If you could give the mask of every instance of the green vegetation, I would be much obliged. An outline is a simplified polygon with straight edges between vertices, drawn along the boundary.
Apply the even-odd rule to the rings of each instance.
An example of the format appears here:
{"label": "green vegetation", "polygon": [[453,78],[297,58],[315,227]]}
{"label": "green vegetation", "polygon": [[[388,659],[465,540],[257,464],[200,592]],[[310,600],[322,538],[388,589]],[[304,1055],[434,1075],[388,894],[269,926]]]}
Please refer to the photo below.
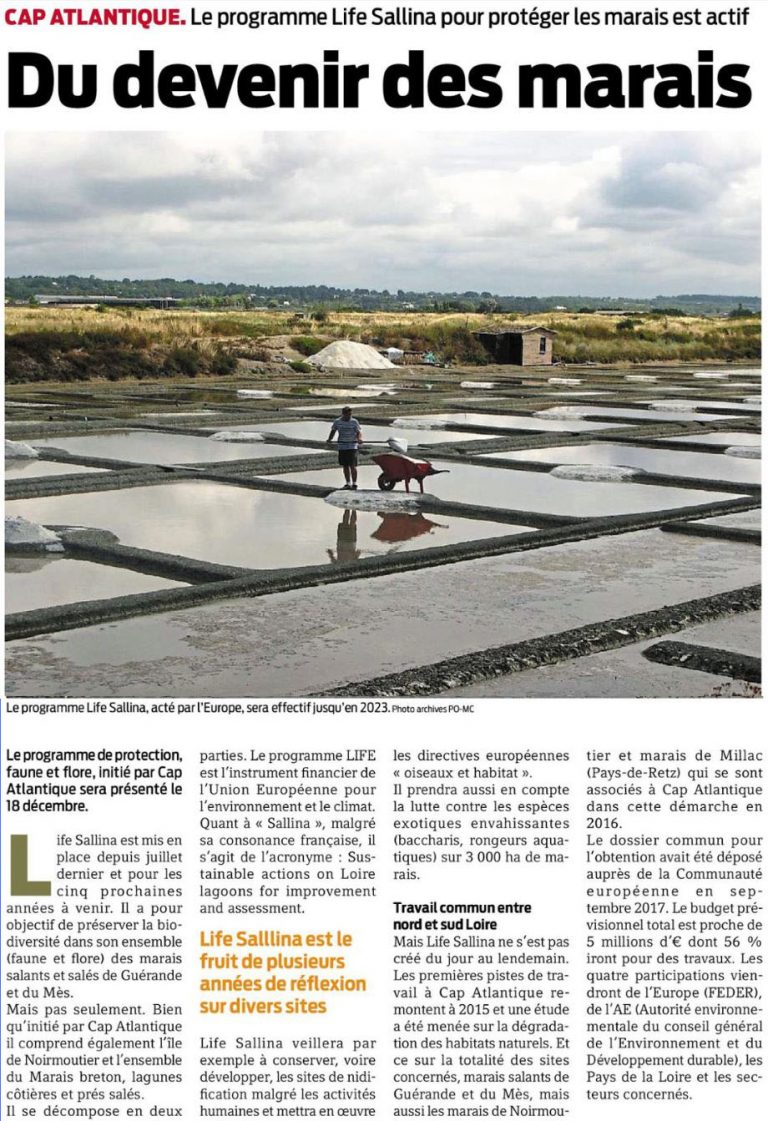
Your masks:
{"label": "green vegetation", "polygon": [[139,330],[116,332],[108,330],[68,331],[40,330],[8,334],[6,341],[6,382],[13,384],[54,381],[63,382],[85,381],[95,378],[117,381],[126,378],[146,379],[179,375],[192,377],[202,374],[230,374],[236,367],[236,360],[218,348],[204,348],[194,342],[169,348],[152,345],[149,335]]}
{"label": "green vegetation", "polygon": [[[554,342],[555,359],[566,363],[637,364],[662,362],[755,361],[761,357],[759,316],[751,316],[740,320],[691,317],[676,318],[651,316],[626,318],[595,314],[564,314],[528,317],[528,324],[545,326],[557,332]],[[405,350],[433,351],[442,359],[458,365],[484,365],[490,362],[489,356],[473,333],[479,329],[498,329],[506,325],[503,319],[460,315],[427,317],[422,315],[408,321],[372,316],[357,325],[359,340],[378,346],[398,346]]]}
{"label": "green vegetation", "polygon": [[488,353],[472,332],[480,326],[480,322],[469,324],[462,315],[457,322],[445,317],[435,317],[435,322],[421,321],[416,324],[406,322],[394,323],[390,326],[360,332],[360,341],[379,347],[397,347],[406,351],[414,351],[421,353],[432,351],[443,361],[456,365],[486,365],[491,361]]}
{"label": "green vegetation", "polygon": [[319,338],[308,336],[297,336],[291,338],[291,346],[304,356],[308,357],[316,353],[326,345],[326,341]]}
{"label": "green vegetation", "polygon": [[760,318],[717,320],[685,317],[681,319],[649,317],[617,320],[612,317],[550,317],[545,324],[558,332],[554,345],[556,358],[566,362],[622,363],[755,361],[761,359]]}
{"label": "green vegetation", "polygon": [[[760,357],[760,317],[755,314],[710,318],[689,315],[638,313],[631,316],[569,312],[510,319],[498,315],[422,312],[328,312],[318,334],[305,335],[307,320],[291,312],[213,312],[122,308],[23,306],[6,308],[6,366],[8,383],[103,379],[223,376],[235,372],[239,358],[268,367],[287,348],[307,358],[334,339],[347,338],[380,348],[394,346],[411,353],[435,352],[439,360],[455,365],[487,365],[491,360],[474,333],[522,322],[555,330],[555,358],[566,363],[629,364],[692,362],[758,361]],[[302,358],[289,363],[294,372],[312,373],[312,367]]]}

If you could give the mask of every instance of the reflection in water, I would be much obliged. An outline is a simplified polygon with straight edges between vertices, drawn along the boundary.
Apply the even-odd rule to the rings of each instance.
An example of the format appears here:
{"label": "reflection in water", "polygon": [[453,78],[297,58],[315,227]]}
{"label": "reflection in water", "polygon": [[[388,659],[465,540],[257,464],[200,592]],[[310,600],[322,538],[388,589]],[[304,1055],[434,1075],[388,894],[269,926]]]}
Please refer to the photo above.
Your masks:
{"label": "reflection in water", "polygon": [[7,556],[5,562],[5,598],[6,612],[11,613],[83,601],[107,599],[117,596],[134,594],[181,586],[179,582],[130,570],[59,555],[55,556]]}
{"label": "reflection in water", "polygon": [[47,565],[61,558],[61,554],[55,555],[44,553],[27,556],[8,554],[5,559],[5,572],[13,574],[24,574],[42,571]]}
{"label": "reflection in water", "polygon": [[5,459],[5,474],[7,478],[14,478],[23,477],[27,478],[51,476],[65,474],[104,473],[103,469],[59,462],[36,459]]}
{"label": "reflection in water", "polygon": [[371,536],[375,540],[390,544],[399,544],[430,532],[436,528],[449,528],[428,519],[420,512],[412,513],[401,511],[397,512],[378,512],[378,516],[381,520],[381,524]]}
{"label": "reflection in water", "polygon": [[330,549],[326,551],[332,563],[339,564],[355,562],[361,555],[361,550],[357,549],[357,511],[349,508],[344,510],[343,517],[337,528],[336,552]]}
{"label": "reflection in water", "polygon": [[[386,552],[397,551],[397,547],[424,534],[431,534],[436,528],[449,529],[450,527],[428,519],[420,512],[413,513],[401,511],[395,512],[386,512],[378,511],[377,516],[380,520],[380,524],[370,536],[371,540],[393,547]],[[367,551],[357,547],[358,543],[358,511],[353,508],[346,508],[337,527],[336,551],[329,549],[325,550],[332,564],[352,563],[361,557]]]}
{"label": "reflection in water", "polygon": [[[8,503],[8,512],[18,514],[43,524],[94,526],[114,532],[123,544],[225,564],[270,569],[329,563],[328,548],[343,559],[359,546],[364,555],[383,552],[392,547],[370,536],[380,525],[375,511],[356,509],[358,545],[349,540],[355,527],[351,515],[342,526],[339,543],[334,548],[343,511],[318,498],[241,488],[198,479],[100,492],[86,492],[18,500]],[[466,519],[446,515],[449,528],[440,531],[439,544],[499,536],[498,523]],[[506,477],[510,471],[488,472]],[[520,528],[509,530],[503,532],[523,532]],[[411,547],[406,540],[399,548]],[[413,547],[422,546],[418,538]]]}

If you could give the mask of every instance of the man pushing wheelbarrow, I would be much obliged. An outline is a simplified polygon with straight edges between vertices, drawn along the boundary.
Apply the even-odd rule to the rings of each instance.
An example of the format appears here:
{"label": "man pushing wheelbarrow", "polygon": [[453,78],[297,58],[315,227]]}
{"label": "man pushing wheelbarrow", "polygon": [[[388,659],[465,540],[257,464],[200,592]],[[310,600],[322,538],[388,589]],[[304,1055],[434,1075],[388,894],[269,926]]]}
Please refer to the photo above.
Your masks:
{"label": "man pushing wheelbarrow", "polygon": [[[388,440],[388,450],[371,458],[382,469],[377,483],[381,490],[391,491],[399,481],[404,482],[406,491],[410,493],[410,480],[418,481],[421,493],[424,493],[423,479],[429,476],[447,472],[435,469],[428,461],[415,459],[407,455],[407,444],[396,436]],[[343,407],[341,416],[333,421],[327,442],[331,444],[338,435],[338,461],[343,470],[345,481],[344,489],[357,490],[358,448],[363,444],[362,429],[358,421],[352,417],[351,407]]]}
{"label": "man pushing wheelbarrow", "polygon": [[424,494],[424,479],[429,476],[448,472],[436,469],[428,461],[414,459],[399,449],[408,447],[395,438],[391,438],[388,442],[390,446],[390,451],[373,456],[373,461],[380,467],[382,472],[378,479],[379,489],[388,491],[393,490],[399,481],[404,482],[406,492],[410,492],[410,482],[414,480],[418,481],[421,493]]}

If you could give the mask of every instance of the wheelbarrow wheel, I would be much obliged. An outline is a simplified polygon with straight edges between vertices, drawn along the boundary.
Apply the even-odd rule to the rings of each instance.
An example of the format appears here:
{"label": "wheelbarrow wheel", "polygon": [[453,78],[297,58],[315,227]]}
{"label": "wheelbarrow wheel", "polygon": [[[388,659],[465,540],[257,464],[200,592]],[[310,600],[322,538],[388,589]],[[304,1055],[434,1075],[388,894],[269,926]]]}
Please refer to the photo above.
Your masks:
{"label": "wheelbarrow wheel", "polygon": [[378,485],[381,490],[386,491],[390,491],[394,489],[397,480],[391,478],[384,474],[381,474],[378,478]]}

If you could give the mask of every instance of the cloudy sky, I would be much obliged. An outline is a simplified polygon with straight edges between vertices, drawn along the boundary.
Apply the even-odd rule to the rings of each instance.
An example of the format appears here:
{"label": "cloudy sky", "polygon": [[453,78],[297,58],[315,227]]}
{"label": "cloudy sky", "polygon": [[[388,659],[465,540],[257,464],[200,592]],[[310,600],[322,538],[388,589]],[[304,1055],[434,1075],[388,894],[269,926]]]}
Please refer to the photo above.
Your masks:
{"label": "cloudy sky", "polygon": [[755,294],[759,291],[759,160],[757,138],[744,134],[660,133],[515,133],[375,135],[330,132],[199,135],[172,133],[7,134],[6,274],[93,274],[104,277],[170,277],[269,284],[311,284],[415,290],[488,290],[508,294],[652,295],[691,292]]}

